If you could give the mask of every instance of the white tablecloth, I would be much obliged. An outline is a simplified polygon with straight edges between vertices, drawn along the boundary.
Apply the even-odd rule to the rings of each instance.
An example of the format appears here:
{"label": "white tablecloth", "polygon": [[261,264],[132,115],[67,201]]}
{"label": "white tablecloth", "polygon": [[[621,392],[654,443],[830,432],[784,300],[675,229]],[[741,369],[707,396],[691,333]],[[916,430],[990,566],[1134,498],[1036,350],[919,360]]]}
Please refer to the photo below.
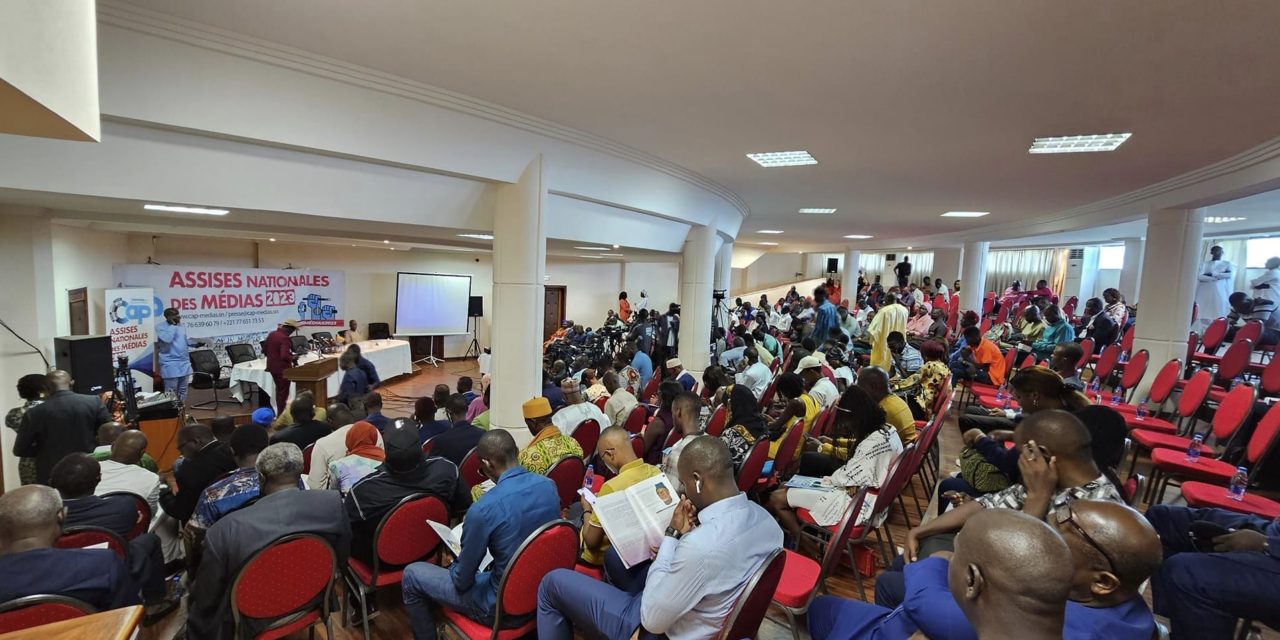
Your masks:
{"label": "white tablecloth", "polygon": [[[391,339],[366,341],[359,343],[362,355],[374,365],[380,377],[383,381],[412,372],[412,357],[408,341]],[[265,357],[253,361],[238,364],[233,367],[230,374],[229,390],[236,399],[242,402],[249,389],[245,382],[257,385],[261,392],[272,398],[274,407],[275,382],[265,369],[266,363]],[[339,368],[326,380],[326,388],[331,397],[337,394],[344,372]],[[301,364],[318,360],[321,356],[313,352],[299,357],[298,362]],[[291,383],[289,401],[296,395],[297,385]],[[340,353],[323,356],[329,358],[337,358]]]}

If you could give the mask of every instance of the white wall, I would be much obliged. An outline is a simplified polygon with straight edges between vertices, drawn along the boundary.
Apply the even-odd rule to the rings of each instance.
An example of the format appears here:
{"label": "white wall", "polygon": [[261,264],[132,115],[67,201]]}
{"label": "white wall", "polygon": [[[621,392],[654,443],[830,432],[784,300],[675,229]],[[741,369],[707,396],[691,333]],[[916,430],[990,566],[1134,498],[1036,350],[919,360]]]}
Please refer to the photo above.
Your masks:
{"label": "white wall", "polygon": [[52,228],[53,274],[55,297],[56,325],[55,334],[59,336],[69,335],[71,330],[67,292],[72,289],[87,287],[89,307],[89,334],[105,333],[104,304],[104,290],[116,286],[112,278],[111,266],[127,262],[129,253],[129,239],[125,234],[92,230],[86,228],[54,224]]}
{"label": "white wall", "polygon": [[[681,280],[680,263],[673,261],[665,262],[624,262],[622,289],[628,292],[629,299],[638,298],[641,290],[646,290],[650,300],[649,308],[665,312],[671,302],[680,302],[680,284]],[[617,292],[613,294],[612,309],[617,307]]]}
{"label": "white wall", "polygon": [[838,278],[843,267],[844,255],[840,253],[811,253],[805,255],[805,260],[804,277],[809,278],[821,278],[826,276],[827,272],[826,267],[827,259],[832,258],[837,259],[837,266],[836,273]]}
{"label": "white wall", "polygon": [[761,256],[754,262],[743,270],[744,274],[740,288],[741,290],[752,291],[786,283],[795,282],[797,278],[796,273],[805,273],[806,266],[804,254],[796,253],[767,253]]}
{"label": "white wall", "polygon": [[99,136],[98,70],[95,3],[90,1],[12,0],[0,4],[0,111],[7,115],[0,123],[0,130],[23,135],[52,137],[74,140],[96,140]]}
{"label": "white wall", "polygon": [[[616,308],[618,293],[621,289],[623,265],[619,263],[598,261],[584,262],[553,262],[549,260],[546,269],[546,285],[566,286],[565,318],[585,327],[597,328],[601,326],[608,310]],[[629,296],[638,297],[639,291],[629,292]]]}

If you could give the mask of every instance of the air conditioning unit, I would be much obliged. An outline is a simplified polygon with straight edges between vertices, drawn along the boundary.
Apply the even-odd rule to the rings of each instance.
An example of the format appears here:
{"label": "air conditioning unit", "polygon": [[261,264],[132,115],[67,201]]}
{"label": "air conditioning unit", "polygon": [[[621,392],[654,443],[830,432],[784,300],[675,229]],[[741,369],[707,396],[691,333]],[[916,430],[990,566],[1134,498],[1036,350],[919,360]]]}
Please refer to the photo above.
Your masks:
{"label": "air conditioning unit", "polygon": [[[1099,262],[1100,249],[1096,246],[1073,248],[1068,249],[1068,259],[1065,282],[1061,296],[1063,301],[1074,295],[1082,301],[1094,296],[1094,292]],[[1034,283],[1027,283],[1027,287],[1034,286]]]}

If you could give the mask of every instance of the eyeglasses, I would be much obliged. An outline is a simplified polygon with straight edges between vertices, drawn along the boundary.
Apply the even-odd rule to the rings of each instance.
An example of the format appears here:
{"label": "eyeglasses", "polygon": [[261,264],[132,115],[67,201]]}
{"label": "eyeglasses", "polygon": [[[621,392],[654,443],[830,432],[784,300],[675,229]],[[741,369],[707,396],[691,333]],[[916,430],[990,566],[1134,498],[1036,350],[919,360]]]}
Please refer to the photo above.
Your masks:
{"label": "eyeglasses", "polygon": [[1110,554],[1090,536],[1080,524],[1076,521],[1074,512],[1069,502],[1056,508],[1054,512],[1056,520],[1059,525],[1063,524],[1067,524],[1091,546],[1101,554],[1106,561],[1111,572],[1116,574],[1115,563]]}

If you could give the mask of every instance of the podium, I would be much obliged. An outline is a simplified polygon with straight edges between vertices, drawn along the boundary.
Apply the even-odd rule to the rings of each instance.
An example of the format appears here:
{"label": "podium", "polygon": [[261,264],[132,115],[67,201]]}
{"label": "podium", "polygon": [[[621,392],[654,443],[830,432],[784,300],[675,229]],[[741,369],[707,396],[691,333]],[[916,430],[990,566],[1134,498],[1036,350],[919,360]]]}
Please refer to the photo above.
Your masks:
{"label": "podium", "polygon": [[327,357],[284,370],[284,377],[297,385],[297,392],[310,391],[315,399],[315,406],[320,407],[327,406],[327,379],[338,370],[338,357]]}

